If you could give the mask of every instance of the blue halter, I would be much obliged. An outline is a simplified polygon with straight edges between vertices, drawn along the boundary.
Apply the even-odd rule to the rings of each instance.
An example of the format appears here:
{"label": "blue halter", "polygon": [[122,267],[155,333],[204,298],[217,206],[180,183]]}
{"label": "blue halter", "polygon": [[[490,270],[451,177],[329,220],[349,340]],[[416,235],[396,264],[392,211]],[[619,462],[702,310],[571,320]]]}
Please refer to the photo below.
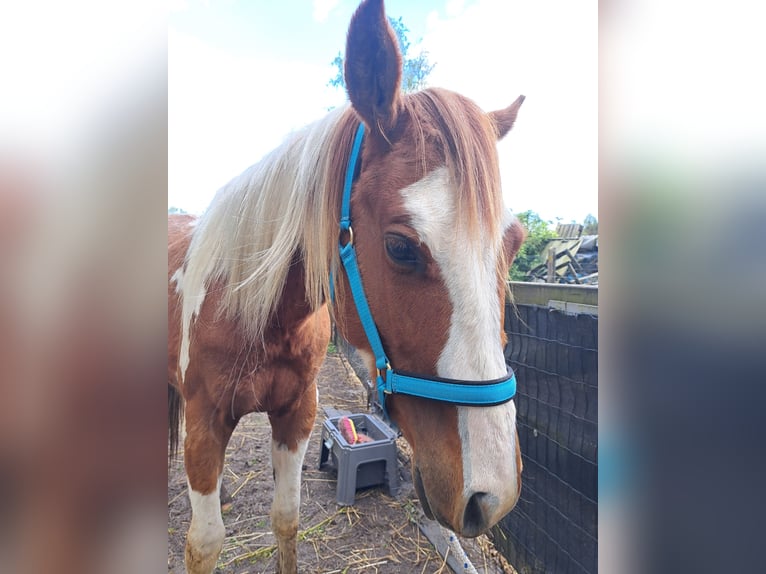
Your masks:
{"label": "blue halter", "polygon": [[479,406],[491,406],[504,403],[512,399],[516,391],[516,380],[515,375],[509,366],[505,376],[499,379],[487,381],[464,381],[420,376],[396,371],[392,368],[384,350],[365,295],[359,270],[354,245],[354,238],[350,215],[350,202],[351,190],[364,132],[364,124],[360,123],[354,141],[345,177],[341,209],[340,230],[341,239],[347,235],[348,240],[345,244],[340,240],[340,254],[360,320],[375,358],[377,372],[376,381],[379,402],[386,418],[385,395],[398,393],[460,405]]}

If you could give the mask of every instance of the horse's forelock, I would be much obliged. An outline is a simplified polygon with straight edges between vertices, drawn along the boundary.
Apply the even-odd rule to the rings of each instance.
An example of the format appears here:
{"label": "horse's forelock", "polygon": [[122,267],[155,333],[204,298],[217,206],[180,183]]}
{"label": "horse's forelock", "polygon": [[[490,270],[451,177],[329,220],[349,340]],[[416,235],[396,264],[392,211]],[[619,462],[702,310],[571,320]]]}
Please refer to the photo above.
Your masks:
{"label": "horse's forelock", "polygon": [[423,158],[427,152],[425,139],[434,139],[441,152],[457,191],[456,205],[463,220],[476,238],[480,237],[479,229],[493,240],[497,240],[502,232],[504,211],[496,147],[497,133],[489,117],[472,101],[456,93],[437,88],[430,88],[407,96],[403,101],[416,135],[416,153]]}

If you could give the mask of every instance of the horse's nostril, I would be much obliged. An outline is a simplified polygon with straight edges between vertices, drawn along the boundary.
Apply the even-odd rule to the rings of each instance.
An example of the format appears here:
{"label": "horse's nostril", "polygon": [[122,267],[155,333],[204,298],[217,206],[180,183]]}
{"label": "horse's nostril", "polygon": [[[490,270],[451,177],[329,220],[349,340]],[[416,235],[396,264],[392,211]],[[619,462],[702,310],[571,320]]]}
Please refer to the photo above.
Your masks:
{"label": "horse's nostril", "polygon": [[478,536],[484,532],[488,525],[487,511],[493,497],[487,493],[479,492],[472,495],[468,501],[464,513],[463,522],[463,526],[461,534],[466,537],[474,537]]}

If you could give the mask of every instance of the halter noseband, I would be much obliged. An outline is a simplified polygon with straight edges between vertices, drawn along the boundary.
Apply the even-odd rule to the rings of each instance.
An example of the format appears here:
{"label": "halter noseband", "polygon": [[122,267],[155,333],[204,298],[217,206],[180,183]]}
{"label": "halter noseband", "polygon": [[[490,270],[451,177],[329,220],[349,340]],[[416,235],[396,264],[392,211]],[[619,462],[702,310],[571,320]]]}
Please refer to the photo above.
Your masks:
{"label": "halter noseband", "polygon": [[[364,134],[364,124],[360,123],[354,141],[345,177],[341,209],[340,230],[340,256],[346,273],[357,312],[374,355],[377,369],[376,380],[379,401],[384,414],[388,417],[385,405],[385,395],[398,393],[460,405],[479,406],[492,406],[502,404],[512,399],[516,391],[516,378],[509,366],[506,375],[500,379],[485,381],[475,381],[455,380],[421,376],[397,371],[392,368],[386,356],[365,295],[358,267],[354,244],[354,238],[350,215],[350,202],[351,190]],[[345,245],[342,240],[345,235],[348,239]]]}

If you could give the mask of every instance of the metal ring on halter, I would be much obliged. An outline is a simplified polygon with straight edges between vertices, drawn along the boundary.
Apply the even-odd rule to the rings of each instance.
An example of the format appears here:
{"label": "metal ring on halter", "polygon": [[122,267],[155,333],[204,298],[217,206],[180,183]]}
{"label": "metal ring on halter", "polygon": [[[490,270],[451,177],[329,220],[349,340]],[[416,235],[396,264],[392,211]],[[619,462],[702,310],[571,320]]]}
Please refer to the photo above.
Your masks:
{"label": "metal ring on halter", "polygon": [[346,229],[342,229],[341,232],[341,237],[344,231],[348,231],[348,242],[344,244],[343,244],[341,239],[341,245],[342,247],[353,246],[354,242],[354,237],[353,228],[349,225]]}

